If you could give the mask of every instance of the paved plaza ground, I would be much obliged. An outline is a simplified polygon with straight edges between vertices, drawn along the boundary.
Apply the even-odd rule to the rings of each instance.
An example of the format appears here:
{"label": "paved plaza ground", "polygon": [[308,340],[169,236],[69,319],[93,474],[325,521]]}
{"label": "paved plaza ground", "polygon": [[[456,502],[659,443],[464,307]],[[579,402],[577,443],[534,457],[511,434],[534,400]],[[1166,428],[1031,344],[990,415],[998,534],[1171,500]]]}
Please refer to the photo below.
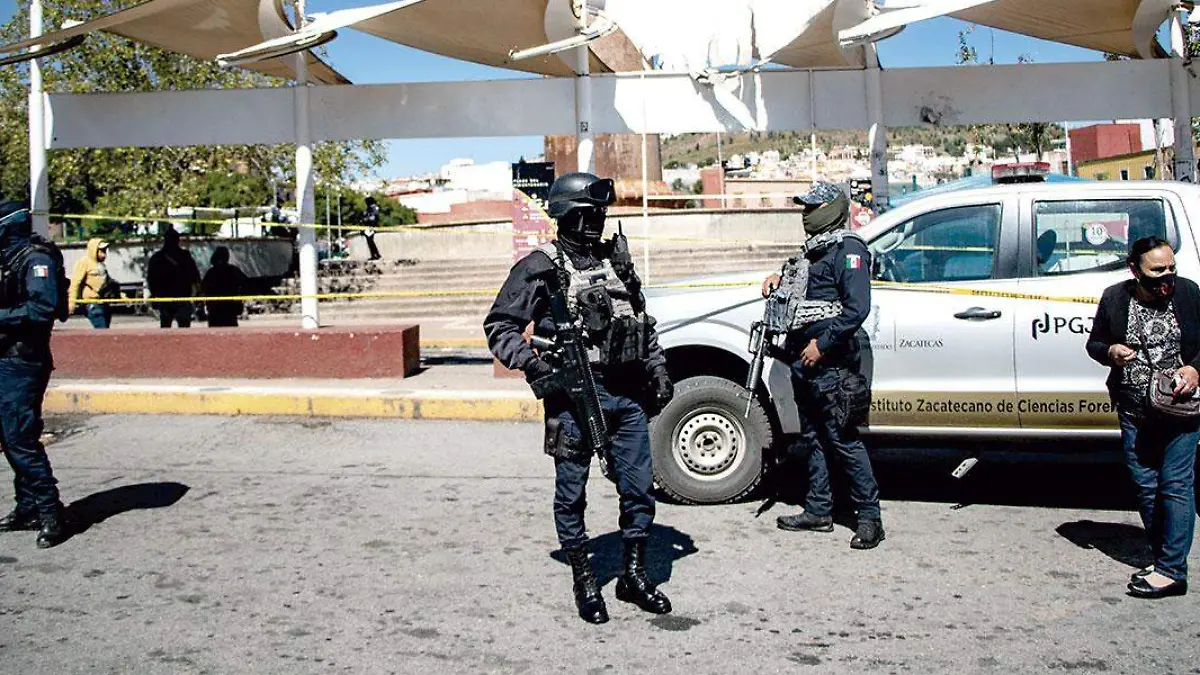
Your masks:
{"label": "paved plaza ground", "polygon": [[[96,416],[50,420],[56,439],[50,448],[65,500],[84,530],[55,550],[37,550],[32,533],[0,534],[0,672],[11,673],[811,673],[1200,673],[1199,594],[1149,603],[1124,596],[1125,580],[1144,554],[1121,467],[1099,464],[980,464],[962,491],[952,486],[944,460],[885,457],[878,461],[888,538],[875,552],[851,551],[846,526],[831,534],[783,533],[774,527],[775,516],[795,510],[785,501],[701,507],[660,504],[649,569],[677,608],[669,617],[648,616],[612,597],[620,550],[613,488],[594,471],[589,517],[612,622],[589,626],[575,618],[568,567],[557,558],[550,511],[552,464],[540,451],[537,424],[413,421],[332,421],[255,417]],[[5,480],[0,496],[8,504],[12,490]]]}

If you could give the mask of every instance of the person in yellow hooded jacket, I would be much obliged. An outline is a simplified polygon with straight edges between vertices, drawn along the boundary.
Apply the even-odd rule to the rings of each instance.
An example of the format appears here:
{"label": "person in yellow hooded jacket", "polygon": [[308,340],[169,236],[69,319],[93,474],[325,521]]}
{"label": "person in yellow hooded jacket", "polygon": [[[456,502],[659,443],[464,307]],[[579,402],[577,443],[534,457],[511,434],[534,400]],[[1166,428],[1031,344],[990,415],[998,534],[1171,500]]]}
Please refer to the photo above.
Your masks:
{"label": "person in yellow hooded jacket", "polygon": [[[108,242],[98,238],[88,240],[86,254],[76,262],[71,277],[68,296],[70,312],[74,313],[79,300],[89,300],[107,298],[111,295],[114,284],[108,274],[105,262],[107,256]],[[101,303],[86,303],[85,312],[94,328],[107,329],[111,324],[111,306]]]}

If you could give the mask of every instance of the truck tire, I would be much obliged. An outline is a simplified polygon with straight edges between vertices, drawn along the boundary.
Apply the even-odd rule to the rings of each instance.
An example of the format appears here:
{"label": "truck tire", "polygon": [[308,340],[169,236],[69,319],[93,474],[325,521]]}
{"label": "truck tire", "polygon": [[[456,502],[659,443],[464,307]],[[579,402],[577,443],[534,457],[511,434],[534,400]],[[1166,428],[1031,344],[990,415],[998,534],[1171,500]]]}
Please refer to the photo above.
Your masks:
{"label": "truck tire", "polygon": [[735,501],[751,493],[761,480],[764,472],[764,452],[772,443],[772,429],[766,413],[756,399],[748,419],[744,416],[748,392],[736,383],[719,377],[699,376],[686,379],[677,384],[674,398],[654,420],[650,428],[654,472],[657,485],[666,495],[682,503],[697,504],[717,504]]}

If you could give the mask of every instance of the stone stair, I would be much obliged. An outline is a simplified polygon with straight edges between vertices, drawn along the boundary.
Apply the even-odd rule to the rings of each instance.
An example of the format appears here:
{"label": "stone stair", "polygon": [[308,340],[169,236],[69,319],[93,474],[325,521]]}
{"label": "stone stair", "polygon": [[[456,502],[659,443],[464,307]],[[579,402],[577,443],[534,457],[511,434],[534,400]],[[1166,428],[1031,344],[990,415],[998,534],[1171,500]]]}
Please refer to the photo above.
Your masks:
{"label": "stone stair", "polygon": [[[473,323],[481,322],[513,263],[508,257],[469,260],[321,261],[318,282],[319,293],[408,293],[462,291],[464,295],[445,295],[353,298],[321,301],[321,321],[385,322],[459,318]],[[707,275],[777,268],[796,249],[792,246],[732,244],[651,251],[651,285]],[[279,301],[262,305],[271,313],[299,313],[299,302]],[[299,293],[299,279],[286,279],[275,291],[281,294]],[[642,272],[643,259],[635,249],[635,261]]]}

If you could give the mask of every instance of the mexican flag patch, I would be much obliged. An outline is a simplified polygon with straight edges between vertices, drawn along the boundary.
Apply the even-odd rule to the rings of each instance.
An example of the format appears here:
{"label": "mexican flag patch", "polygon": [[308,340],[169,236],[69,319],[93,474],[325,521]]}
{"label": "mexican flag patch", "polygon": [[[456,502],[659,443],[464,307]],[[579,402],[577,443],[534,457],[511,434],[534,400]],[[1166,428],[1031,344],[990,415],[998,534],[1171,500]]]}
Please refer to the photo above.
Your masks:
{"label": "mexican flag patch", "polygon": [[854,270],[862,268],[862,257],[857,254],[847,254],[845,261],[845,268],[848,270]]}

